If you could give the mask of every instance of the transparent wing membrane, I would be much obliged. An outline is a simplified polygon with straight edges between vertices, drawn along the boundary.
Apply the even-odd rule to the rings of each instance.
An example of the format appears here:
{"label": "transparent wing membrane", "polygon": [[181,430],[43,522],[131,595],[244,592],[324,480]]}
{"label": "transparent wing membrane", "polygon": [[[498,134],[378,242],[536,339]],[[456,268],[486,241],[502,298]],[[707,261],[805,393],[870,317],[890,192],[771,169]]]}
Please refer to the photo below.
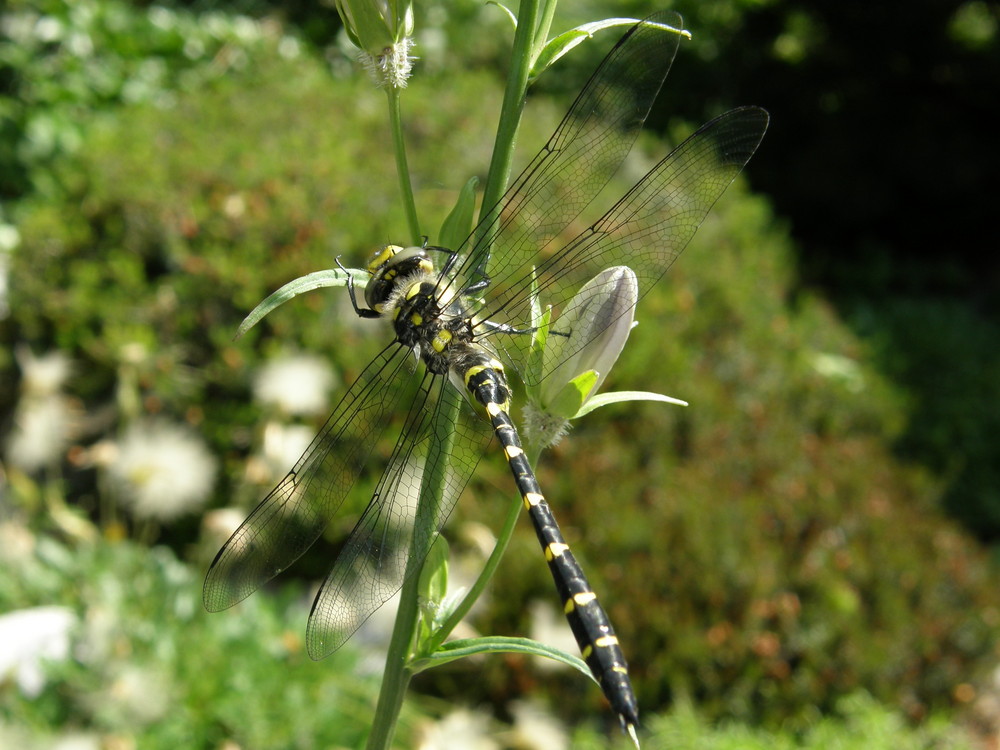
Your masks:
{"label": "transparent wing membrane", "polygon": [[628,154],[668,73],[682,36],[667,29],[682,29],[682,18],[671,10],[655,14],[631,29],[615,46],[589,80],[545,146],[537,153],[494,208],[485,216],[459,253],[459,260],[449,281],[458,290],[481,279],[483,272],[479,265],[491,247],[488,276],[507,268],[529,266],[540,251],[586,208],[610,179]]}
{"label": "transparent wing membrane", "polygon": [[[492,282],[498,289],[478,314],[492,324],[492,340],[519,369],[529,384],[534,380],[525,368],[528,337],[505,334],[504,328],[522,330],[531,327],[531,274],[536,276],[540,301],[560,311],[588,280],[609,266],[626,265],[636,273],[641,298],[664,274],[686,246],[709,211],[756,150],[768,125],[768,114],[758,107],[745,107],[730,111],[704,125],[660,162],[602,217],[562,248],[547,255],[539,253],[525,265],[504,263],[505,246],[495,247],[495,270]],[[560,361],[552,360],[549,370],[540,374],[542,378],[588,343],[582,340],[577,346],[566,346]],[[559,331],[559,320],[555,317],[554,330]],[[602,331],[593,329],[594,337]]]}
{"label": "transparent wing membrane", "polygon": [[266,496],[218,553],[208,573],[203,590],[204,604],[209,611],[220,611],[244,599],[299,558],[319,537],[340,508],[388,422],[387,415],[394,411],[416,364],[408,348],[393,343],[372,361],[343,397],[321,430],[286,477]]}
{"label": "transparent wing membrane", "polygon": [[[400,589],[405,579],[417,520],[417,506],[424,477],[443,472],[444,491],[439,505],[416,530],[417,538],[424,539],[441,529],[474,471],[491,437],[489,425],[463,405],[457,425],[444,423],[437,415],[444,398],[462,398],[445,379],[426,375],[418,395],[413,401],[388,466],[383,473],[370,503],[349,538],[316,597],[307,627],[307,648],[311,658],[320,659],[339,648],[371,614]],[[453,444],[446,470],[441,446]]]}

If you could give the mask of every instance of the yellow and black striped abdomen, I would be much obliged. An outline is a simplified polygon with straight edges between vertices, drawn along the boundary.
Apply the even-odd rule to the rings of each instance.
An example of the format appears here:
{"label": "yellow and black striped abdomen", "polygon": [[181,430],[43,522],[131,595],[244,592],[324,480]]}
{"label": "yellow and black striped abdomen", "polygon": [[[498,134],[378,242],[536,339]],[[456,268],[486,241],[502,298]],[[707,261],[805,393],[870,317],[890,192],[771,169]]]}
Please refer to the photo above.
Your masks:
{"label": "yellow and black striped abdomen", "polygon": [[484,352],[472,352],[461,358],[461,378],[476,403],[483,408],[502,447],[544,553],[570,626],[584,658],[626,730],[634,738],[638,718],[638,708],[628,675],[626,662],[611,623],[575,558],[562,536],[554,516],[540,489],[533,471],[521,445],[517,431],[509,415],[510,392],[501,364]]}

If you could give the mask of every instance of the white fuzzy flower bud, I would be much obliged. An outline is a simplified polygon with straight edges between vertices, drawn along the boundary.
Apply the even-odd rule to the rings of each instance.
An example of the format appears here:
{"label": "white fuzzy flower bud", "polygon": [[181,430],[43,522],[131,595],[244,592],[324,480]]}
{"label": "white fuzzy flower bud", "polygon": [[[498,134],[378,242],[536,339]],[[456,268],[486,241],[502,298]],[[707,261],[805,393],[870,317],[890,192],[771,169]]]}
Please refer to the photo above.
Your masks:
{"label": "white fuzzy flower bud", "polygon": [[361,50],[361,60],[379,87],[404,88],[412,67],[412,58],[410,51],[412,47],[413,20],[412,3],[399,0],[336,0],[336,7],[344,23],[345,30],[352,43]]}

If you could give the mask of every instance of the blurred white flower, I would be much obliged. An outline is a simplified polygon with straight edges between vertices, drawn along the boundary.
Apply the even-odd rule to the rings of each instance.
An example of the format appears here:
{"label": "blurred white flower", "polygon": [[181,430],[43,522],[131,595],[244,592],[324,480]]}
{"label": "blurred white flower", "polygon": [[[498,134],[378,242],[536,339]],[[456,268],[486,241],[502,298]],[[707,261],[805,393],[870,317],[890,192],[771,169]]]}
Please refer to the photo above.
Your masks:
{"label": "blurred white flower", "polygon": [[101,601],[93,601],[88,604],[73,650],[73,656],[81,664],[96,674],[107,669],[108,665],[120,658],[124,635],[121,608],[122,587],[128,585],[127,581],[112,577],[101,582],[97,587],[103,592]]}
{"label": "blurred white flower", "polygon": [[285,476],[308,447],[316,435],[315,429],[306,425],[288,424],[274,420],[269,420],[265,423],[262,433],[262,443],[258,452],[250,456],[245,465],[245,478],[254,485],[272,485]]}
{"label": "blurred white flower", "polygon": [[214,484],[217,463],[201,438],[189,428],[160,421],[140,421],[131,425],[119,439],[117,455],[109,466],[110,477],[120,494],[120,499],[138,518],[168,521],[198,509],[208,498]]}
{"label": "blurred white flower", "polygon": [[568,750],[570,743],[568,733],[560,721],[546,711],[540,705],[526,701],[514,701],[509,705],[514,718],[513,740],[510,744],[524,750]]}
{"label": "blurred white flower", "polygon": [[20,243],[20,236],[17,229],[12,225],[0,221],[0,319],[6,318],[9,314],[9,283],[10,261],[13,252]]}
{"label": "blurred white flower", "polygon": [[247,511],[232,507],[213,510],[205,514],[202,523],[202,535],[208,540],[207,544],[214,550],[220,548],[232,535],[247,517]]}
{"label": "blurred white flower", "polygon": [[315,429],[304,425],[285,425],[269,421],[264,430],[262,452],[269,471],[267,482],[272,482],[285,475],[307,448],[315,436]]}
{"label": "blurred white flower", "polygon": [[48,746],[49,750],[101,750],[103,741],[101,736],[93,733],[77,732],[70,732],[68,733],[59,735],[51,740],[51,744]]}
{"label": "blurred white flower", "polygon": [[419,750],[498,750],[500,744],[490,736],[489,729],[490,717],[483,712],[464,709],[457,709],[440,720],[423,728],[422,735],[417,746]]}
{"label": "blurred white flower", "polygon": [[60,396],[38,399],[25,399],[20,402],[14,416],[14,425],[8,438],[6,456],[10,464],[28,472],[33,472],[50,465],[61,457],[68,443],[75,415],[67,398]]}
{"label": "blurred white flower", "polygon": [[35,698],[40,694],[45,686],[44,662],[68,659],[70,646],[70,632],[76,623],[76,616],[69,608],[57,606],[48,606],[19,610],[0,616],[0,682],[13,676],[24,697]]}
{"label": "blurred white flower", "polygon": [[36,357],[27,347],[19,347],[16,356],[22,372],[21,395],[14,416],[14,423],[7,440],[6,457],[11,464],[27,472],[33,472],[50,465],[61,457],[68,444],[77,421],[77,411],[72,400],[59,392],[71,371],[71,361],[60,352],[53,352]]}
{"label": "blurred white flower", "polygon": [[42,397],[53,395],[60,391],[71,372],[71,363],[68,357],[61,352],[55,351],[36,357],[27,347],[19,347],[16,356],[17,360],[22,372],[22,380],[21,389],[25,395]]}
{"label": "blurred white flower", "polygon": [[34,560],[36,552],[36,537],[28,527],[17,521],[0,522],[0,561],[7,565],[19,565]]}
{"label": "blurred white flower", "polygon": [[35,25],[35,35],[38,40],[42,42],[55,42],[60,40],[63,36],[64,32],[63,25],[57,18],[50,16],[42,16]]}
{"label": "blurred white flower", "polygon": [[327,396],[334,383],[334,374],[328,363],[318,357],[307,355],[293,355],[276,359],[266,364],[257,375],[254,385],[254,395],[261,404],[276,406],[287,415],[317,415],[326,410],[328,402]]}
{"label": "blurred white flower", "polygon": [[281,38],[278,45],[278,53],[283,59],[290,60],[296,59],[301,55],[302,51],[301,44],[295,37],[286,35]]}
{"label": "blurred white flower", "polygon": [[226,197],[223,203],[223,211],[227,217],[234,220],[243,217],[247,209],[247,203],[245,197],[240,192],[233,193]]}
{"label": "blurred white flower", "polygon": [[123,718],[130,724],[149,725],[163,718],[167,713],[171,705],[169,681],[156,670],[129,665],[122,668],[105,690],[99,692],[97,697],[101,704],[99,710],[106,712],[110,711]]}
{"label": "blurred white flower", "polygon": [[814,369],[817,373],[829,379],[842,382],[850,392],[857,393],[865,389],[865,379],[862,369],[857,361],[842,355],[823,352],[812,352],[811,357],[811,362]]}
{"label": "blurred white flower", "polygon": [[[571,654],[578,653],[579,648],[568,624],[563,615],[556,611],[555,607],[547,601],[533,600],[529,605],[530,628],[529,633],[531,639]],[[564,663],[547,658],[537,657],[533,660],[537,668],[541,671],[549,672],[570,669]]]}

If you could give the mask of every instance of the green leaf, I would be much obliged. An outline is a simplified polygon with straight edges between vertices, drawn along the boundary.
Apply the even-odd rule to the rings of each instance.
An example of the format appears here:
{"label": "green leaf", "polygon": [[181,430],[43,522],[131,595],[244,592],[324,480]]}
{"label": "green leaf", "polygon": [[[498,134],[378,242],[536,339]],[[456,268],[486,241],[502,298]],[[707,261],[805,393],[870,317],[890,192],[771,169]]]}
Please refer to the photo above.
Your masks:
{"label": "green leaf", "polygon": [[537,276],[533,267],[531,277],[531,323],[532,329],[527,370],[530,375],[531,385],[525,384],[526,394],[529,400],[538,401],[540,391],[539,384],[544,358],[544,352],[548,337],[551,318],[551,307],[547,306],[543,311],[540,304]]}
{"label": "green leaf", "polygon": [[256,306],[240,325],[234,338],[238,339],[243,335],[274,309],[295,296],[311,290],[323,287],[346,286],[349,275],[355,278],[355,283],[363,287],[369,277],[366,271],[358,269],[327,269],[302,276],[284,285]]}
{"label": "green leaf", "polygon": [[473,176],[466,183],[461,190],[455,206],[443,222],[440,232],[440,240],[444,247],[453,250],[459,248],[472,231],[472,225],[475,209],[476,197],[475,193],[479,178]]}
{"label": "green leaf", "polygon": [[393,31],[386,20],[379,11],[376,5],[366,0],[343,0],[342,7],[338,7],[344,27],[351,41],[362,50],[373,53],[386,47],[390,47],[396,40],[393,36]]}
{"label": "green leaf", "polygon": [[513,28],[517,29],[517,17],[512,11],[503,4],[495,0],[488,0],[487,5],[493,5],[501,9],[507,16]]}
{"label": "green leaf", "polygon": [[550,413],[568,419],[572,419],[578,416],[583,408],[589,396],[597,384],[600,377],[596,370],[587,370],[571,379],[560,391],[552,403],[546,405],[546,410]]}
{"label": "green leaf", "polygon": [[438,651],[431,655],[413,661],[409,668],[416,673],[466,657],[483,654],[516,653],[539,656],[559,662],[576,669],[594,680],[592,673],[584,661],[579,657],[530,639],[512,637],[491,636],[482,638],[460,639],[443,644]]}
{"label": "green leaf", "polygon": [[547,324],[550,317],[551,307],[547,307],[545,313],[545,327],[543,330],[542,311],[540,300],[536,268],[532,266],[530,289],[530,297],[531,301],[530,314],[531,325],[533,329],[533,334],[531,339],[533,348],[538,348],[543,349],[545,340],[547,336]]}
{"label": "green leaf", "polygon": [[619,392],[610,392],[598,394],[586,402],[574,416],[581,417],[597,408],[610,404],[629,401],[654,401],[684,406],[688,406],[688,402],[657,393],[641,391],[623,391]]}
{"label": "green leaf", "polygon": [[443,612],[443,603],[447,592],[449,549],[447,542],[441,535],[437,535],[420,571],[418,589],[418,599],[420,606],[420,620],[417,643],[415,649],[415,653],[422,653],[424,644],[437,630],[449,613]]}
{"label": "green leaf", "polygon": [[[528,81],[532,81],[554,63],[572,49],[593,36],[596,32],[611,28],[626,26],[630,27],[638,23],[638,19],[626,18],[611,18],[600,21],[584,24],[561,34],[548,41],[533,63]],[[690,32],[661,24],[657,24],[667,31],[671,31],[690,39]]]}

